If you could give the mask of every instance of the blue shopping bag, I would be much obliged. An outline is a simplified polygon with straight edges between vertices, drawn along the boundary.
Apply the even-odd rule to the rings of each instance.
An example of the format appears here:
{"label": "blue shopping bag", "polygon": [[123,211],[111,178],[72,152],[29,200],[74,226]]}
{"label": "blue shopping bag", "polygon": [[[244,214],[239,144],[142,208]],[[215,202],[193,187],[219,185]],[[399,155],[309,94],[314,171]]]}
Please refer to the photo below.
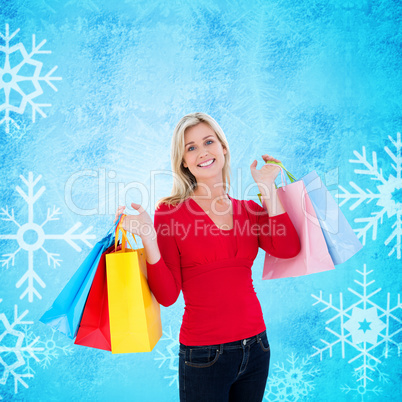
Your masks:
{"label": "blue shopping bag", "polygon": [[337,204],[316,172],[312,171],[302,178],[314,208],[326,241],[329,253],[335,265],[338,265],[346,261],[358,252],[363,246],[359,240]]}
{"label": "blue shopping bag", "polygon": [[89,254],[60,293],[55,300],[52,305],[42,316],[39,321],[66,335],[72,339],[76,337],[85,305],[102,253],[106,251],[115,241],[115,230],[123,214],[122,214],[115,224],[108,232],[92,249]]}

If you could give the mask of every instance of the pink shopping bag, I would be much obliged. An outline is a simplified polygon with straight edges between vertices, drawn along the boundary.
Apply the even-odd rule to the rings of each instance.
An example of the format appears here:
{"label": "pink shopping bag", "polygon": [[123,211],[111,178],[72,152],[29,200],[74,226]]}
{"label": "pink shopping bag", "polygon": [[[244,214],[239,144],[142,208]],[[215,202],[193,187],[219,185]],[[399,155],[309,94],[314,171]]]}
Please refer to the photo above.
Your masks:
{"label": "pink shopping bag", "polygon": [[[290,277],[295,277],[317,273],[335,269],[332,259],[329,253],[325,239],[314,209],[307,191],[306,190],[303,180],[296,181],[290,176],[291,183],[278,188],[277,193],[280,200],[295,228],[298,234],[301,245],[301,249],[298,255],[289,259],[285,259],[277,258],[266,252],[262,279],[274,279]],[[284,176],[282,167],[281,166],[282,184]]]}

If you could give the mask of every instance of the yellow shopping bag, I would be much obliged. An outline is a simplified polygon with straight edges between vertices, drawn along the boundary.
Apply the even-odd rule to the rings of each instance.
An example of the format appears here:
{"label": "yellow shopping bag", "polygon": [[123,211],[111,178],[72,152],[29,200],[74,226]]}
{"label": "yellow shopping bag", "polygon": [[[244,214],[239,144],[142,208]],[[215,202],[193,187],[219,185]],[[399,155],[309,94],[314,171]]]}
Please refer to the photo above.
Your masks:
{"label": "yellow shopping bag", "polygon": [[[122,215],[116,229],[115,242],[116,251],[120,231],[122,234],[122,249],[106,255],[107,285],[111,339],[112,353],[127,353],[148,352],[152,350],[162,335],[162,328],[159,304],[150,290],[147,280],[146,254],[144,248],[133,249],[128,241],[127,234],[120,224],[125,215]],[[126,248],[127,241],[131,248]]]}

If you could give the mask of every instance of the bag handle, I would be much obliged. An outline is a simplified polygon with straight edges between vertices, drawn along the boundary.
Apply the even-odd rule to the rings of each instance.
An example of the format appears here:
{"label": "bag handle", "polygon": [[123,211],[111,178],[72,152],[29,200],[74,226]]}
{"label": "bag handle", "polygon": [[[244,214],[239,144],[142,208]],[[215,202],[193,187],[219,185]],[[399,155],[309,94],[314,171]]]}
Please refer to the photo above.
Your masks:
{"label": "bag handle", "polygon": [[113,232],[115,232],[117,227],[120,222],[121,218],[121,214],[119,217],[119,218],[114,224],[108,231],[106,235],[106,236]]}
{"label": "bag handle", "polygon": [[[281,170],[281,175],[282,187],[285,192],[285,187],[286,187],[284,183],[284,177],[287,186],[287,183],[283,170],[285,171],[291,183],[295,182],[297,179],[286,169],[282,163],[283,162],[270,161],[266,161],[266,163],[268,163],[275,164],[279,166]],[[262,193],[259,193],[257,194],[262,205],[261,194]],[[276,189],[278,189],[278,188],[275,182],[274,184]]]}
{"label": "bag handle", "polygon": [[[128,239],[126,230],[122,227],[122,224],[123,220],[126,216],[125,214],[121,214],[117,223],[115,231],[115,251],[117,250],[117,246],[120,230],[122,233],[122,240],[121,249],[123,253],[126,251],[126,242],[129,244],[131,249],[134,250],[130,243]],[[138,244],[136,240],[134,234],[133,236],[134,240],[138,247]]]}
{"label": "bag handle", "polygon": [[[291,183],[297,180],[294,175],[293,175],[286,169],[282,163],[283,162],[267,161],[266,163],[276,164],[277,165],[286,172],[287,175]],[[282,175],[282,171],[281,169],[281,173]]]}

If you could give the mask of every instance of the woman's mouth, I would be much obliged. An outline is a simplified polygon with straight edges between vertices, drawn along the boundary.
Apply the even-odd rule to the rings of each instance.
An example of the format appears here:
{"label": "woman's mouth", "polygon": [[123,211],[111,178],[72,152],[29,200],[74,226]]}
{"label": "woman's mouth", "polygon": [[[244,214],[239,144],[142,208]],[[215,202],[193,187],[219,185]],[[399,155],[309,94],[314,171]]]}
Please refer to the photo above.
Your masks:
{"label": "woman's mouth", "polygon": [[206,166],[202,166],[198,165],[197,166],[201,168],[208,168],[213,165],[213,164],[215,161],[215,159],[213,159],[205,163],[207,164]]}

